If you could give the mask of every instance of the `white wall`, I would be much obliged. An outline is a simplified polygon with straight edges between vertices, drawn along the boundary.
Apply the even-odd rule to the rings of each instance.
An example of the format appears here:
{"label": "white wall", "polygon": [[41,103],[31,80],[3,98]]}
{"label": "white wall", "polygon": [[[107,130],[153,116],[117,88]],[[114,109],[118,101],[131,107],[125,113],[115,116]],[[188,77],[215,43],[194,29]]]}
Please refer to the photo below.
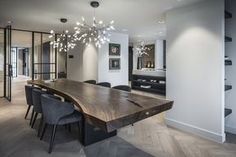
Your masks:
{"label": "white wall", "polygon": [[111,43],[116,43],[121,44],[121,57],[120,55],[121,63],[121,69],[119,70],[109,70],[109,52],[108,44],[103,45],[100,49],[98,49],[92,44],[88,44],[90,45],[86,46],[82,44],[77,45],[74,49],[69,52],[68,55],[72,55],[75,57],[71,59],[69,57],[67,60],[67,78],[72,80],[79,81],[83,81],[93,79],[98,81],[96,82],[110,82],[112,86],[119,85],[128,85],[128,35],[124,34],[116,33],[111,33],[110,40]]}
{"label": "white wall", "polygon": [[[109,57],[109,48],[108,44],[103,45],[99,50],[98,57],[98,82],[110,82],[112,86],[121,85],[128,85],[128,34],[112,33],[110,37],[110,43],[114,43],[122,45],[121,46],[121,56],[119,57],[115,57],[111,56]],[[121,69],[119,70],[109,70],[109,58],[116,58],[120,58],[121,64]]]}
{"label": "white wall", "polygon": [[226,10],[228,10],[233,14],[233,18],[231,19],[227,19],[226,22],[226,35],[227,35],[233,38],[233,41],[229,43],[226,43],[226,50],[225,54],[232,60],[233,64],[232,66],[226,66],[226,83],[232,85],[233,87],[233,89],[226,92],[226,107],[232,109],[232,114],[227,117],[225,122],[227,132],[231,132],[235,134],[236,134],[236,103],[235,105],[236,99],[236,74],[236,46],[235,42],[236,38],[236,29],[235,31],[236,25],[236,16],[235,18],[236,12],[236,1],[234,0],[228,0],[226,4]]}
{"label": "white wall", "polygon": [[163,61],[164,49],[164,41],[162,40],[156,40],[155,45],[155,69],[163,69],[164,59]]}
{"label": "white wall", "polygon": [[175,101],[174,103],[173,109],[167,112],[166,117],[167,124],[199,135],[220,142],[224,141],[225,137],[224,130],[224,0],[207,0],[198,3],[173,10],[167,13],[167,98]]}
{"label": "white wall", "polygon": [[67,78],[72,80],[79,81],[83,81],[92,79],[97,80],[98,70],[98,54],[97,50],[94,45],[91,44],[87,46],[85,46],[81,44],[79,44],[73,50],[69,51],[68,55],[72,55],[75,57],[73,58],[68,58],[67,61]]}

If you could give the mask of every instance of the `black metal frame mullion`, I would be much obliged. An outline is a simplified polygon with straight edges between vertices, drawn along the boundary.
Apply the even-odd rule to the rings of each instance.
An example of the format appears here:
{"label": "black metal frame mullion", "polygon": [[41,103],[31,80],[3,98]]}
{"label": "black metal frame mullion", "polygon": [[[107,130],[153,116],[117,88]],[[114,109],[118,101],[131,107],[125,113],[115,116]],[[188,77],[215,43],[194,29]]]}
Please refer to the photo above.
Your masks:
{"label": "black metal frame mullion", "polygon": [[7,50],[6,45],[7,47],[6,42],[6,37],[7,33],[6,35],[7,29],[8,28],[4,28],[4,97],[6,97],[6,82],[7,78],[6,75],[7,65],[6,64],[7,58],[6,53],[7,55],[6,48]]}
{"label": "black metal frame mullion", "polygon": [[[57,49],[58,51],[57,46],[54,50],[55,52],[55,73],[56,71],[55,75],[55,79],[57,79],[58,78],[57,65],[58,60],[57,55],[58,52]],[[57,41],[57,33],[55,36],[55,41]]]}
{"label": "black metal frame mullion", "polygon": [[8,101],[11,101],[11,93],[12,79],[11,81],[12,73],[11,75],[12,71],[11,58],[11,44],[12,46],[11,39],[12,35],[11,34],[11,26],[9,26],[9,46],[10,44],[9,48],[10,46],[9,53],[9,62],[7,62],[11,64],[9,64],[11,68],[11,73],[7,75],[9,75],[9,91],[8,89],[9,93],[9,98],[10,100]]}
{"label": "black metal frame mullion", "polygon": [[31,64],[32,68],[31,66],[32,70],[31,68],[32,72],[31,76],[32,78],[30,79],[34,80],[34,32],[32,32],[32,51]]}

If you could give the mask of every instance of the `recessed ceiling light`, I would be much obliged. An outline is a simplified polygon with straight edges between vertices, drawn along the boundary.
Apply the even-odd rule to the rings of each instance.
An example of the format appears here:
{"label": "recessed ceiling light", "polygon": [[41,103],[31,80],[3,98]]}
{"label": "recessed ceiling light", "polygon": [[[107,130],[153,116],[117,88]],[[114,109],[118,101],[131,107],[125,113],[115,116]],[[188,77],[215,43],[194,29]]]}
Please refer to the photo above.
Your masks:
{"label": "recessed ceiling light", "polygon": [[163,36],[165,34],[161,31],[157,34],[159,34],[159,36]]}
{"label": "recessed ceiling light", "polygon": [[166,22],[163,20],[158,21],[159,24],[164,24]]}

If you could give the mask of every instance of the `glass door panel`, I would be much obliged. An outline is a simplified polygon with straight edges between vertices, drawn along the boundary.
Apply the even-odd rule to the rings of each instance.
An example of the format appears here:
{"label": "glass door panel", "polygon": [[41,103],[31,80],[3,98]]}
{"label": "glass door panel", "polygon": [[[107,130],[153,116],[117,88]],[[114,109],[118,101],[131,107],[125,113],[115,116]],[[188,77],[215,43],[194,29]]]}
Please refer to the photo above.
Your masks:
{"label": "glass door panel", "polygon": [[7,26],[4,30],[4,52],[5,50],[4,67],[4,97],[8,99],[10,102],[11,100],[11,88],[12,76],[12,72],[11,55],[11,26]]}
{"label": "glass door panel", "polygon": [[34,33],[34,59],[33,63],[34,67],[34,79],[47,80],[55,79],[57,77],[56,73],[57,65],[56,67],[57,61],[57,55],[56,51],[50,43],[50,42],[55,39],[50,39],[49,36],[49,34],[38,33]]}
{"label": "glass door panel", "polygon": [[2,29],[0,29],[0,97],[3,97],[4,95],[4,30]]}

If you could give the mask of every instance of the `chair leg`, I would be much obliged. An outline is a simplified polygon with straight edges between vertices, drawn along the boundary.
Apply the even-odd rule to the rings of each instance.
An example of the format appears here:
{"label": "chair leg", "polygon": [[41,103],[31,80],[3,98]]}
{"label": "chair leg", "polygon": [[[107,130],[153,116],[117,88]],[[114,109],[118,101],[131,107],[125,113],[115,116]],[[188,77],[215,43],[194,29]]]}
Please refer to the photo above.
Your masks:
{"label": "chair leg", "polygon": [[52,152],[54,140],[55,138],[57,125],[53,125],[53,130],[51,136],[50,144],[48,153],[50,154]]}
{"label": "chair leg", "polygon": [[38,113],[35,113],[35,115],[32,123],[31,128],[33,128],[38,115]]}
{"label": "chair leg", "polygon": [[47,126],[47,124],[45,122],[43,129],[40,139],[41,141],[43,139]]}
{"label": "chair leg", "polygon": [[41,129],[42,131],[43,119],[43,115],[41,115],[40,124],[39,125],[37,137],[41,136],[40,135]]}
{"label": "chair leg", "polygon": [[33,108],[31,115],[30,124],[31,127],[33,119],[35,113]]}
{"label": "chair leg", "polygon": [[31,105],[28,105],[27,111],[25,115],[25,120],[27,118],[29,111],[31,107]]}

